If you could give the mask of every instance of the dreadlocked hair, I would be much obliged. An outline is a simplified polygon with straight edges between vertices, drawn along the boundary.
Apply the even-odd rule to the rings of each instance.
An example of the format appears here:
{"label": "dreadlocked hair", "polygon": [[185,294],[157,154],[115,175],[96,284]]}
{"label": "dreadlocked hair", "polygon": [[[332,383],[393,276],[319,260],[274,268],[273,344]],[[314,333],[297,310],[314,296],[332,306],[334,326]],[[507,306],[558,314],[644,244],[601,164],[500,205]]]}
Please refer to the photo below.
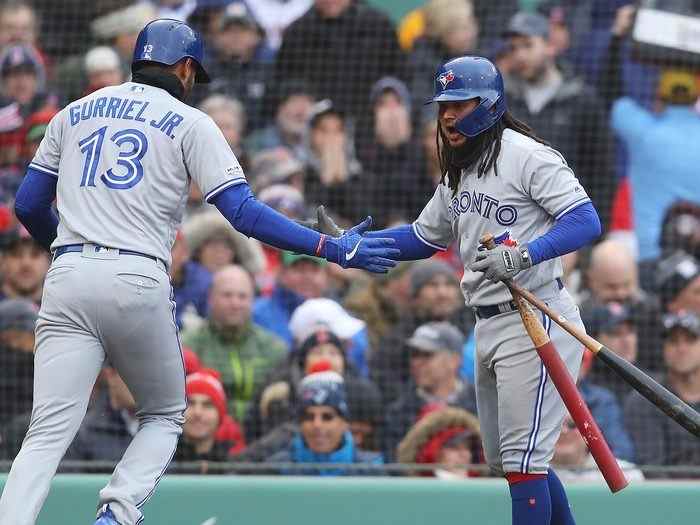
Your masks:
{"label": "dreadlocked hair", "polygon": [[475,137],[469,138],[465,144],[458,148],[453,148],[448,145],[440,125],[437,126],[436,143],[442,176],[441,183],[445,183],[445,176],[448,180],[448,187],[452,190],[453,196],[456,195],[461,177],[462,170],[470,171],[475,168],[479,178],[493,168],[496,176],[498,175],[496,162],[500,153],[502,133],[506,128],[511,129],[545,145],[549,146],[548,142],[538,137],[527,124],[515,118],[510,112],[506,111],[500,119],[492,126]]}

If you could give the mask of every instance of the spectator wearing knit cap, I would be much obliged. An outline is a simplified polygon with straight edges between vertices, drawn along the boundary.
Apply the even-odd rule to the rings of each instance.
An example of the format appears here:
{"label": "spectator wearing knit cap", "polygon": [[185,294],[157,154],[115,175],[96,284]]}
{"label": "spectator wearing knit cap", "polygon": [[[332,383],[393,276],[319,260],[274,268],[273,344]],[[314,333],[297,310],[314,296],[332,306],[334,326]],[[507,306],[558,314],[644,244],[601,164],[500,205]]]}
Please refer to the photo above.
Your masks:
{"label": "spectator wearing knit cap", "polygon": [[319,475],[324,476],[355,475],[364,473],[353,470],[344,469],[342,465],[355,464],[363,464],[378,465],[382,463],[381,455],[360,449],[356,446],[348,425],[349,413],[344,382],[341,375],[331,370],[329,364],[321,362],[311,369],[311,373],[300,382],[297,409],[297,420],[300,428],[288,446],[268,458],[267,463],[294,463],[299,465],[317,463],[339,463],[337,468],[321,468],[311,467],[296,469],[283,469],[284,474]]}
{"label": "spectator wearing knit cap", "polygon": [[692,256],[683,252],[679,252],[667,258],[658,268],[657,279],[658,294],[664,310],[670,312],[690,311],[700,315],[700,262]]}
{"label": "spectator wearing knit cap", "polygon": [[[218,372],[210,369],[202,369],[187,376],[186,381],[187,408],[185,414],[185,422],[183,428],[183,433],[176,450],[174,460],[181,462],[200,462],[200,473],[206,473],[208,469],[208,462],[225,461],[230,453],[242,450],[245,446],[243,438],[239,428],[227,414],[227,404],[225,391],[220,381]],[[237,442],[217,439],[217,433],[225,423],[233,427],[232,436],[237,435]]]}
{"label": "spectator wearing knit cap", "polygon": [[397,324],[380,342],[378,346],[374,347],[369,359],[370,378],[381,388],[383,398],[387,403],[395,400],[409,381],[409,353],[406,349],[405,342],[420,324],[433,321],[450,321],[465,331],[474,325],[473,315],[465,308],[455,271],[445,262],[436,259],[414,262],[409,271],[409,278],[411,297],[406,308]]}
{"label": "spectator wearing knit cap", "polygon": [[463,467],[467,465],[482,464],[484,461],[478,420],[472,413],[462,409],[449,407],[439,408],[427,410],[406,435],[399,444],[397,458],[399,463],[435,465],[435,469],[430,472],[420,472],[416,474],[434,476],[441,479],[461,479],[476,476],[475,472]]}
{"label": "spectator wearing knit cap", "polygon": [[385,418],[386,429],[383,448],[385,458],[394,458],[398,444],[411,427],[420,417],[429,406],[454,406],[476,414],[476,399],[473,385],[462,380],[459,375],[464,343],[464,336],[455,326],[447,322],[430,322],[419,326],[406,342],[410,357],[411,382],[404,388],[399,398],[387,407]]}
{"label": "spectator wearing knit cap", "polygon": [[119,56],[115,50],[108,46],[98,46],[89,50],[84,57],[84,68],[87,75],[87,86],[84,95],[87,95],[95,91],[104,87],[118,85],[124,81],[125,77],[123,67]]}
{"label": "spectator wearing knit cap", "polygon": [[[304,340],[290,353],[287,361],[272,372],[265,383],[256,393],[244,420],[244,425],[248,442],[258,439],[282,424],[292,420],[294,409],[298,401],[298,386],[302,378],[320,361],[327,363],[331,370],[343,376],[348,393],[351,417],[349,421],[351,428],[356,421],[359,434],[363,429],[369,436],[370,430],[380,432],[381,420],[373,411],[381,408],[381,399],[377,387],[369,381],[356,375],[353,368],[348,363],[344,345],[340,338],[326,326],[319,325],[314,327]],[[361,424],[371,423],[372,429]],[[365,406],[366,402],[373,406]]]}

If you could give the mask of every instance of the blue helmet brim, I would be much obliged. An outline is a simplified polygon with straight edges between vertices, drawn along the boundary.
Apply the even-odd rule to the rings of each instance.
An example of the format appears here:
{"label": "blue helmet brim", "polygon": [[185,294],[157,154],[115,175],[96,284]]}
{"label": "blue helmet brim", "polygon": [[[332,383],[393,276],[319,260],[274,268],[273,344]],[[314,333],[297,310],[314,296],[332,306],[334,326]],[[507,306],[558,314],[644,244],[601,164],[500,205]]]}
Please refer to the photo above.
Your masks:
{"label": "blue helmet brim", "polygon": [[444,102],[463,101],[472,99],[480,97],[477,96],[464,94],[463,92],[454,92],[444,91],[438,95],[431,98],[424,102],[424,105],[426,105],[437,102]]}

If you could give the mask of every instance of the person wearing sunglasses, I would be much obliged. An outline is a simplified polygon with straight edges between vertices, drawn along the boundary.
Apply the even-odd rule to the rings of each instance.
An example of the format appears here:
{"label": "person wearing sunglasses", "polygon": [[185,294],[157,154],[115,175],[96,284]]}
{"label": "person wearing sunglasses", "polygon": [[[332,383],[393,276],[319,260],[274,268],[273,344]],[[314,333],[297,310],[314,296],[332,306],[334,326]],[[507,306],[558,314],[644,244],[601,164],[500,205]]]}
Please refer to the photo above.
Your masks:
{"label": "person wearing sunglasses", "polygon": [[[310,372],[301,382],[298,389],[297,410],[298,430],[294,433],[290,442],[282,449],[268,457],[266,461],[281,474],[290,475],[319,475],[323,476],[366,475],[379,472],[370,465],[381,465],[383,460],[380,454],[363,450],[356,446],[349,428],[349,413],[346,390],[342,376],[333,370],[329,361],[321,360],[311,367]],[[287,464],[278,469],[272,465],[276,464]],[[355,467],[354,464],[364,464],[364,467]]]}

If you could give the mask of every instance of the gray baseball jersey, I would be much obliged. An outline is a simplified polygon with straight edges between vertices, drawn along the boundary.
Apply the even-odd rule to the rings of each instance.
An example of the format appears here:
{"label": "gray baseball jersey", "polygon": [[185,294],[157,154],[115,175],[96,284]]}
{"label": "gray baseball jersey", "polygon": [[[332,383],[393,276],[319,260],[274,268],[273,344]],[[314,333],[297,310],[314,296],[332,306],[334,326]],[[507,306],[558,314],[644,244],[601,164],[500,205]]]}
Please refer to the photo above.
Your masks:
{"label": "gray baseball jersey", "polygon": [[246,181],[242,169],[218,127],[206,114],[176,99],[160,88],[129,82],[122,85],[101,89],[67,106],[52,119],[30,167],[58,178],[57,203],[60,221],[54,247],[89,242],[105,246],[137,251],[158,257],[169,264],[171,247],[186,204],[191,176],[208,200],[227,187]]}
{"label": "gray baseball jersey", "polygon": [[[560,216],[590,199],[563,158],[557,151],[510,129],[506,129],[503,134],[497,165],[498,177],[492,170],[479,178],[475,172],[463,173],[456,196],[446,184],[440,184],[413,226],[416,235],[431,246],[443,250],[455,240],[464,266],[464,274],[461,285],[467,302],[470,306],[498,304],[512,299],[504,286],[484,279],[482,273],[469,271],[468,266],[476,257],[480,237],[487,232],[497,235],[509,230],[510,237],[523,243],[534,239],[547,232]],[[516,276],[515,280],[523,287],[533,290],[562,275],[562,266],[558,257],[540,263]]]}

